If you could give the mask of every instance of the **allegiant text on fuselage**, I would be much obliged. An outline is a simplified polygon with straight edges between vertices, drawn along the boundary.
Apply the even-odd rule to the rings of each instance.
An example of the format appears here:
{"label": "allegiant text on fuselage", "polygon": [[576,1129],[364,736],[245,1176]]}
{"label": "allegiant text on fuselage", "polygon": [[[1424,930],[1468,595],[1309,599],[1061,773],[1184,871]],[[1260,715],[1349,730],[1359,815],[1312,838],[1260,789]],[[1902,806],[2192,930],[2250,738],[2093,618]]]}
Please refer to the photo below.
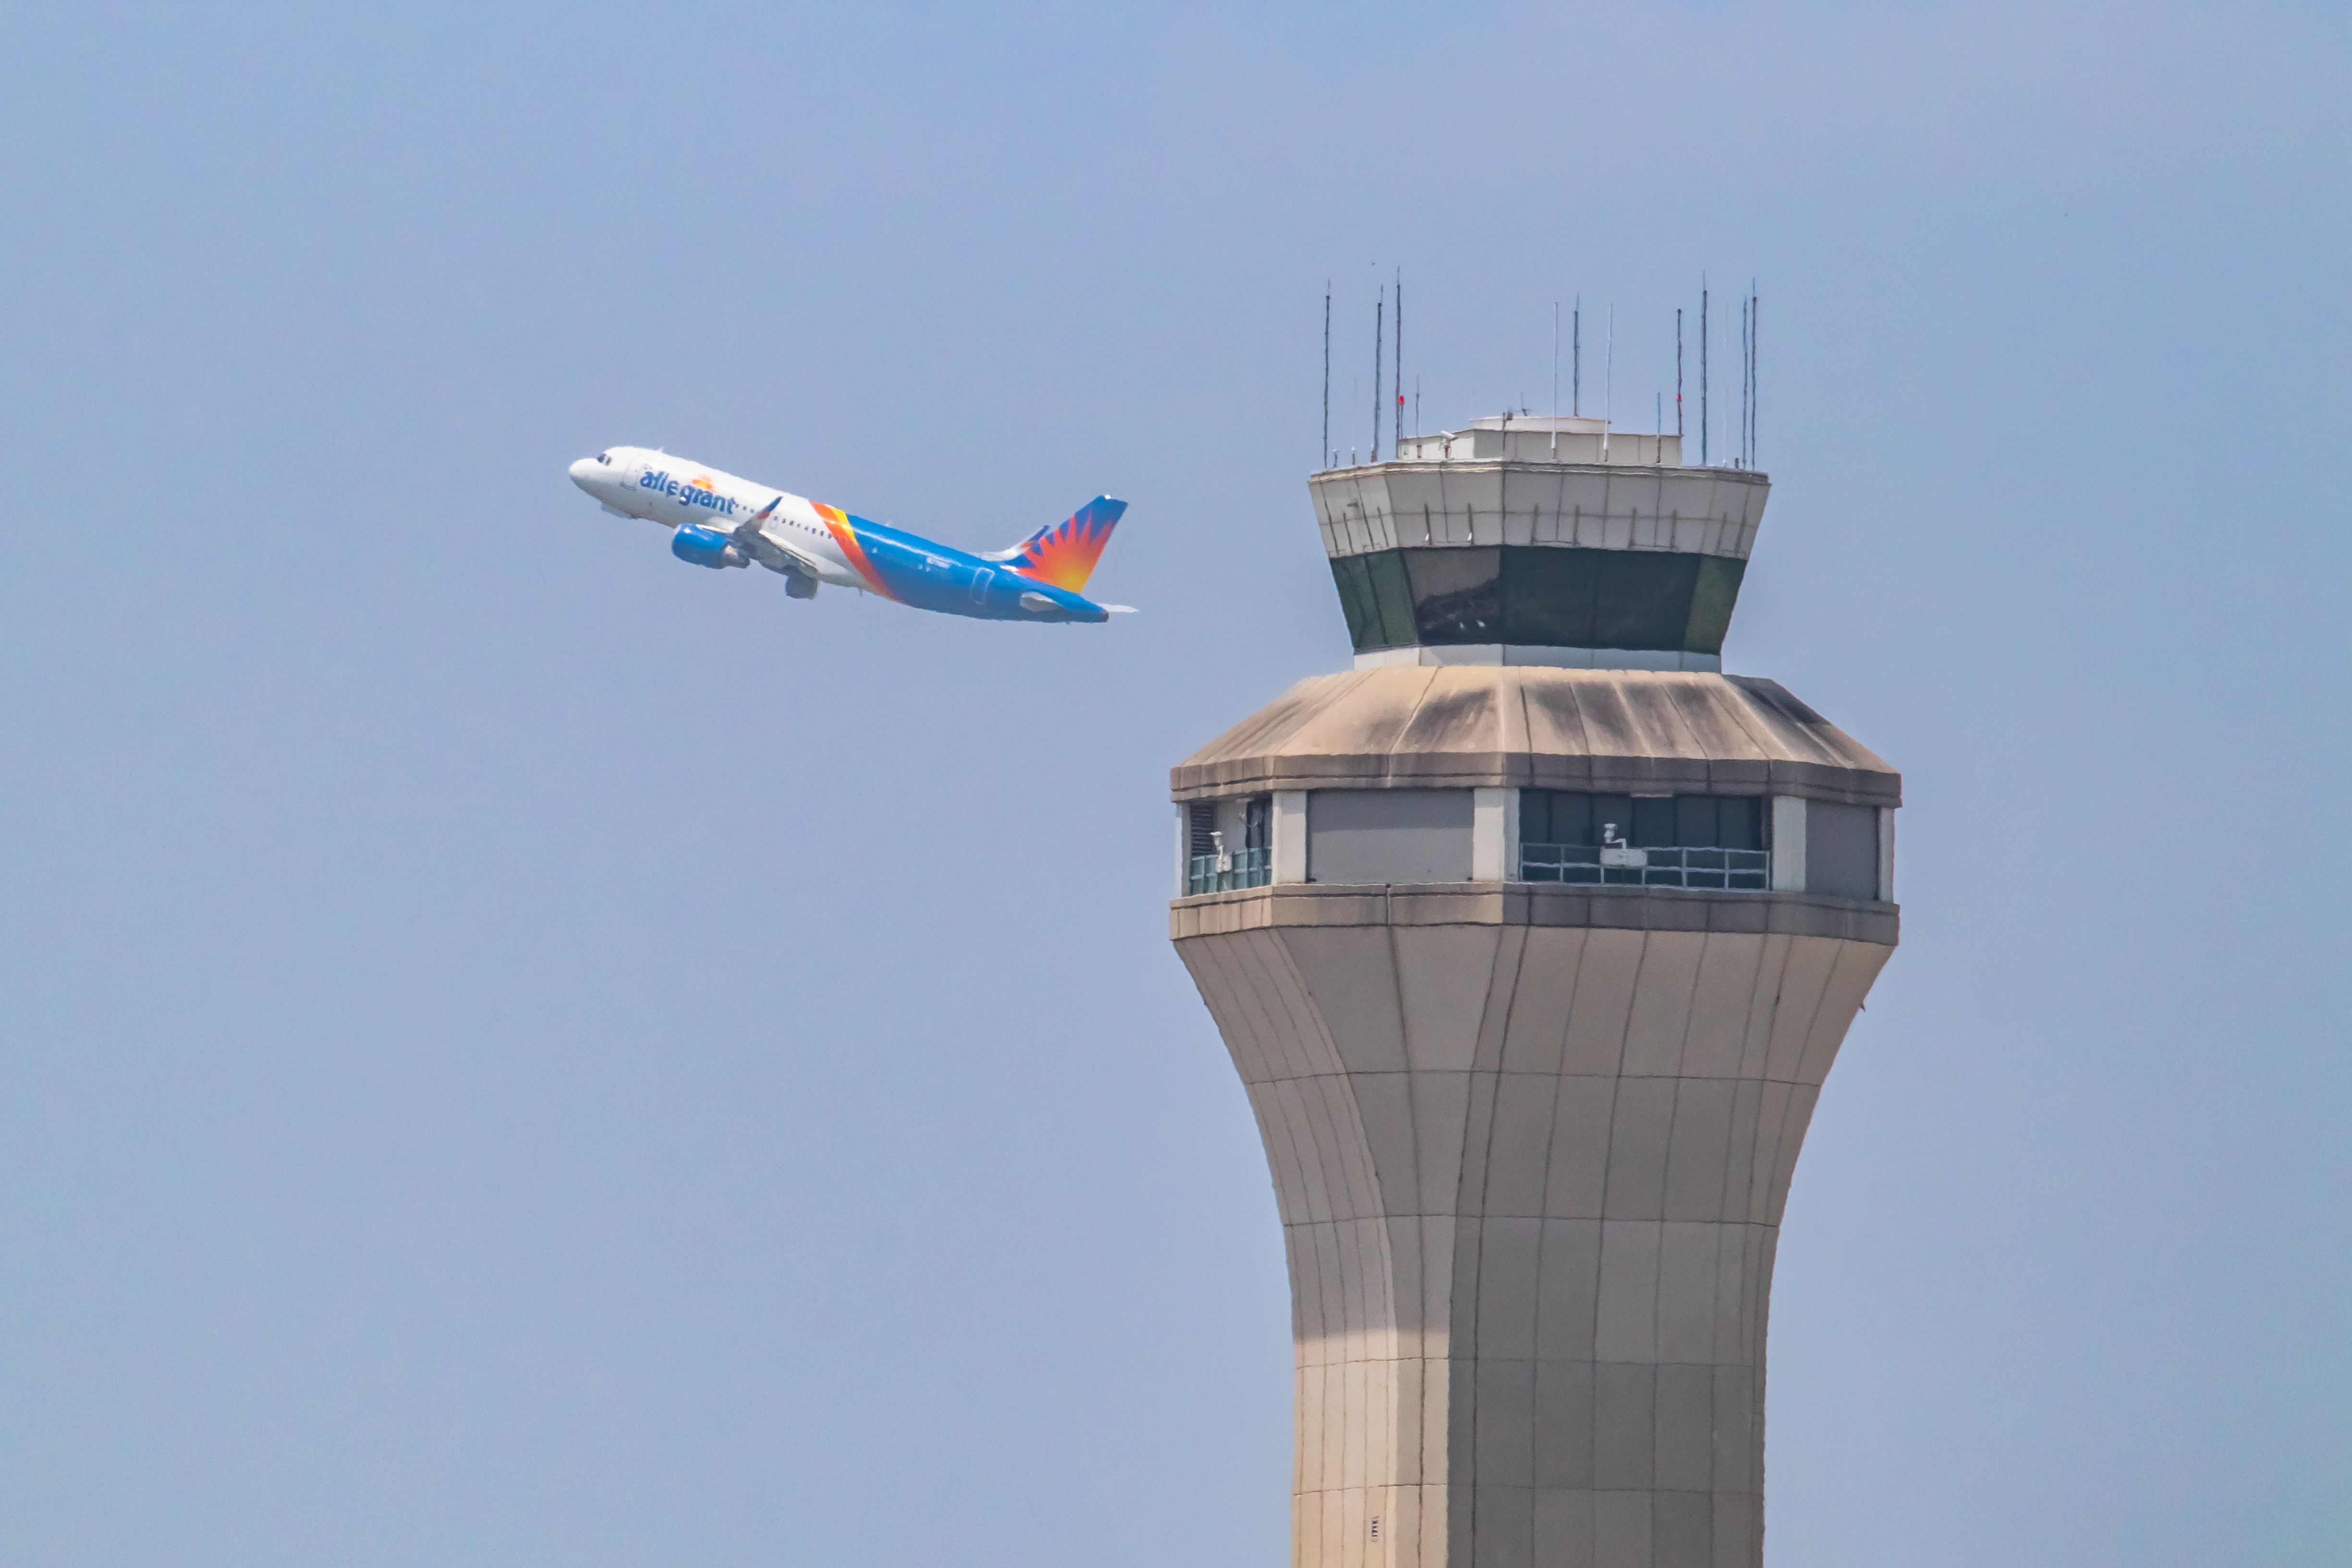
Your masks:
{"label": "allegiant text on fuselage", "polygon": [[731,499],[719,495],[707,485],[682,484],[667,472],[649,472],[639,477],[638,486],[685,502],[715,510],[723,515],[733,515],[737,504]]}

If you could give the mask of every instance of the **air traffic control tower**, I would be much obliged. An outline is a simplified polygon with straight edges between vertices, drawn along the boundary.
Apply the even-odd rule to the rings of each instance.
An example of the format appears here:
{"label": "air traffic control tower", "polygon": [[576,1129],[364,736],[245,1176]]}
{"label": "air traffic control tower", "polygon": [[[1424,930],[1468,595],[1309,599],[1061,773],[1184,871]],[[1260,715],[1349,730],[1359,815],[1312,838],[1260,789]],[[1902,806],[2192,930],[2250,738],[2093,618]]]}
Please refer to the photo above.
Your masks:
{"label": "air traffic control tower", "polygon": [[1316,473],[1308,485],[1355,652],[1352,670],[1310,677],[1174,768],[1180,861],[1171,933],[1242,1074],[1262,1133],[1287,1244],[1296,1341],[1293,1563],[1303,1568],[1751,1568],[1762,1562],[1766,1325],[1779,1221],[1814,1102],[1851,1020],[1898,938],[1891,866],[1899,775],[1771,680],[1721,674],[1719,652],[1769,492],[1760,472],[1684,465],[1676,437],[1612,434],[1592,419],[1508,418],[1402,443],[1397,460]]}

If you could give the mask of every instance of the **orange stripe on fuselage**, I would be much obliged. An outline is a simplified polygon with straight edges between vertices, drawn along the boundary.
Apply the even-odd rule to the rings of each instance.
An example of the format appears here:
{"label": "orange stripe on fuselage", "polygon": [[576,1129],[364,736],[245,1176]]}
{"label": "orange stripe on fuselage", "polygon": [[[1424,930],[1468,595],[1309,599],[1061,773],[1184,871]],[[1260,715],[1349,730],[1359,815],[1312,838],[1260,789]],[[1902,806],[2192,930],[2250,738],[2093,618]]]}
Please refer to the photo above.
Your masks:
{"label": "orange stripe on fuselage", "polygon": [[882,597],[895,600],[896,596],[890,593],[867,559],[845,512],[836,507],[812,502],[813,508],[824,522],[847,561],[864,580],[869,591]]}

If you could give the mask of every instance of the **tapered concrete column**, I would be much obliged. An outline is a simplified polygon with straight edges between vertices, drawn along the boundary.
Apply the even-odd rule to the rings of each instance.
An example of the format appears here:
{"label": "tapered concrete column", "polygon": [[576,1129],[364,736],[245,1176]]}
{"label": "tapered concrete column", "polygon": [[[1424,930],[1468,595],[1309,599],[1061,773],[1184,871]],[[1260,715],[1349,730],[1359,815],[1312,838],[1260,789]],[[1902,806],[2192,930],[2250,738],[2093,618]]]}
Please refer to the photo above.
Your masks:
{"label": "tapered concrete column", "polygon": [[1177,945],[1234,1055],[1265,1137],[1288,1243],[1297,1359],[1296,1563],[1300,1564],[1650,1563],[1704,1568],[1760,1562],[1765,1325],[1777,1229],[1811,1106],[1854,1011],[1891,949],[1882,941],[1797,932],[1839,928],[1844,912],[1793,903],[1773,910],[1790,932],[1654,931],[1531,925],[1542,899],[1496,894],[1478,900],[1423,902],[1401,922],[1391,897],[1246,898],[1239,908],[1191,912]]}

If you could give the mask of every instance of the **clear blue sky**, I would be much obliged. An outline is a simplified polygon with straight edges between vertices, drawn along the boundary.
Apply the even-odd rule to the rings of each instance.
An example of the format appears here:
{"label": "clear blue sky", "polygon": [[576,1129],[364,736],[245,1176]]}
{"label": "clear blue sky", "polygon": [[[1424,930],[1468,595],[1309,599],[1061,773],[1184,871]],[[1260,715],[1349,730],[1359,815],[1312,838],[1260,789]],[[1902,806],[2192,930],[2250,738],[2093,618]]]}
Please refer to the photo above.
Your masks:
{"label": "clear blue sky", "polygon": [[[388,9],[37,5],[11,12],[0,76],[0,387],[7,413],[0,635],[0,1561],[51,1568],[1277,1563],[1286,1552],[1289,1322],[1273,1197],[1240,1087],[1164,936],[1170,763],[1347,648],[1301,482],[1317,452],[1323,283],[1338,291],[1341,445],[1364,438],[1373,282],[1401,266],[1425,425],[1548,400],[1552,302],[1617,310],[1616,402],[1643,423],[1701,274],[1763,291],[1762,457],[1776,489],[1726,663],[1779,678],[1902,768],[1905,937],[1823,1097],[1788,1212],[1770,1348],[1769,1560],[1822,1568],[2338,1563],[2352,1559],[2352,1066],[2345,601],[2352,23],[2323,6],[1033,7],[677,5],[659,12],[423,4]],[[1103,489],[1133,503],[1095,587],[1144,612],[1101,629],[982,625],[687,568],[565,482],[570,459],[624,440],[673,449],[968,545],[1001,546]]]}

